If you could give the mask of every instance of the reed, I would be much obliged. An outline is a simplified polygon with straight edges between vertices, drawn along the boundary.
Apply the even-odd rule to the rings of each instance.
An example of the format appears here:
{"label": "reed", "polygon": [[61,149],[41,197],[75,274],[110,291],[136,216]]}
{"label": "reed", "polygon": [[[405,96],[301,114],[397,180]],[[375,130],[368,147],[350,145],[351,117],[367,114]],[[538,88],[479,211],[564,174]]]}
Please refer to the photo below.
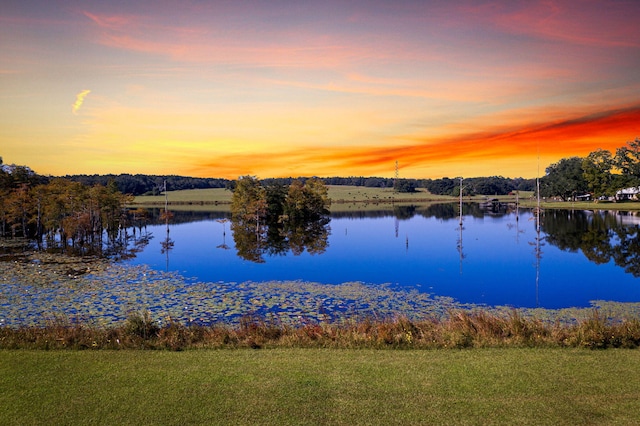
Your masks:
{"label": "reed", "polygon": [[134,314],[120,326],[107,328],[93,327],[78,321],[57,319],[43,327],[0,328],[0,349],[154,349],[177,350],[204,348],[273,348],[277,347],[407,349],[514,347],[571,347],[597,349],[616,348],[635,348],[640,346],[640,320],[636,318],[619,320],[607,318],[595,308],[587,318],[570,322],[554,323],[535,318],[524,318],[516,309],[504,315],[478,310],[468,311],[462,310],[452,311],[442,318],[431,318],[419,321],[412,321],[404,317],[389,319],[368,318],[329,323],[303,322],[298,326],[282,324],[276,320],[254,316],[243,317],[238,324],[186,325],[170,320],[163,327],[156,323],[148,313]]}

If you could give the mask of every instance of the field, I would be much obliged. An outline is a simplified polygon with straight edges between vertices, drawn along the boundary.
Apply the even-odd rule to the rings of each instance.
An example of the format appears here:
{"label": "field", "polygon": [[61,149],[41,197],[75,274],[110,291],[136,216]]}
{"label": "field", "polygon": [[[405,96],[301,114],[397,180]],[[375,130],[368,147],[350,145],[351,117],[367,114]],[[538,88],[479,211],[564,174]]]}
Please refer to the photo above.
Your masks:
{"label": "field", "polygon": [[[199,189],[172,191],[167,191],[167,197],[170,204],[186,204],[193,203],[198,204],[202,203],[211,204],[230,203],[232,194],[230,191],[223,188],[214,188],[210,189]],[[139,196],[135,197],[134,202],[135,205],[142,204],[147,204],[164,205],[165,201],[165,195],[159,195],[157,196]]]}
{"label": "field", "polygon": [[[423,190],[410,194],[396,193],[392,189],[380,188],[373,188],[350,186],[329,186],[329,196],[334,203],[376,201],[384,202],[405,201],[409,200],[414,201],[422,201],[455,200],[455,198],[444,196],[433,195]],[[214,189],[203,189],[170,191],[166,194],[170,204],[180,204],[189,203],[198,204],[202,203],[211,204],[230,203],[232,194],[231,191],[220,188]],[[165,195],[159,195],[157,196],[141,196],[135,197],[134,204],[164,204],[165,200]]]}
{"label": "field", "polygon": [[640,350],[519,349],[492,349],[415,351],[409,350],[244,349],[240,350],[154,351],[0,351],[0,424],[12,425],[41,424],[262,424],[356,425],[361,424],[638,424],[640,420]]}
{"label": "field", "polygon": [[[416,193],[397,193],[387,188],[373,188],[350,186],[329,186],[329,196],[332,201],[331,211],[335,212],[353,210],[366,210],[386,208],[394,204],[400,204],[438,202],[446,201],[457,202],[457,197],[444,196],[432,194],[423,189],[419,189]],[[169,191],[167,197],[172,210],[199,210],[228,211],[232,194],[229,190],[221,189],[204,189]],[[550,209],[620,210],[640,210],[640,203],[636,202],[568,202],[544,200],[541,204],[541,208]],[[139,207],[160,206],[165,204],[165,196],[136,196],[132,206]],[[489,198],[496,198],[503,202],[515,203],[515,196],[491,196],[480,195],[470,197],[464,196],[464,202],[481,202]],[[519,202],[522,207],[535,207],[537,203],[531,191],[520,191]]]}
{"label": "field", "polygon": [[[394,204],[457,201],[457,198],[453,197],[434,195],[422,190],[410,194],[396,193],[392,189],[382,188],[373,188],[350,186],[329,186],[329,196],[332,201],[331,211],[364,210],[388,208]],[[228,211],[232,194],[229,190],[221,189],[203,189],[172,191],[167,192],[167,198],[172,210],[195,210]],[[136,196],[132,205],[136,207],[163,206],[165,202],[165,196]],[[481,201],[487,197],[465,197],[466,201]]]}

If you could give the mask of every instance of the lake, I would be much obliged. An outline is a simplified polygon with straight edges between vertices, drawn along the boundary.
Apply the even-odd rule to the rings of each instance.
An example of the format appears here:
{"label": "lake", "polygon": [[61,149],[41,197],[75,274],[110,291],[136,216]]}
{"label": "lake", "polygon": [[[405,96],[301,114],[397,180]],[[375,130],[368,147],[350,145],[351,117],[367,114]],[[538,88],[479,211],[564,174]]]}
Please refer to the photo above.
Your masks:
{"label": "lake", "polygon": [[540,227],[534,211],[522,209],[516,211],[505,206],[482,206],[475,204],[464,204],[461,227],[458,205],[442,204],[418,206],[398,206],[377,211],[356,211],[333,214],[329,223],[320,230],[287,237],[275,236],[273,245],[254,237],[234,234],[226,213],[174,212],[174,219],[170,226],[168,246],[166,225],[148,225],[145,231],[153,236],[148,244],[127,263],[136,265],[144,264],[161,271],[176,272],[199,281],[234,283],[272,281],[300,281],[333,284],[360,282],[367,284],[388,284],[393,287],[454,299],[458,302],[495,306],[504,305],[526,308],[543,308],[588,307],[593,300],[640,302],[640,218],[631,213],[607,211],[549,210],[540,213]]}

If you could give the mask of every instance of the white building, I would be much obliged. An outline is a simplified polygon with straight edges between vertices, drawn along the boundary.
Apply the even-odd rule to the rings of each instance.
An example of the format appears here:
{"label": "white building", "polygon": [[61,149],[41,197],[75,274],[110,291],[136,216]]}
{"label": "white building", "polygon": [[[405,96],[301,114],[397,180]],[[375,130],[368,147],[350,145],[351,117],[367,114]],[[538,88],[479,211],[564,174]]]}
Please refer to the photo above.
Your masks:
{"label": "white building", "polygon": [[0,166],[0,170],[1,170],[6,173],[11,174],[17,169],[20,168],[25,169],[29,175],[31,175],[35,174],[29,167],[23,166],[18,166],[14,164],[9,165],[5,164],[1,164]]}
{"label": "white building", "polygon": [[629,188],[625,188],[617,191],[616,194],[616,199],[619,200],[636,200],[640,199],[640,187],[631,187]]}

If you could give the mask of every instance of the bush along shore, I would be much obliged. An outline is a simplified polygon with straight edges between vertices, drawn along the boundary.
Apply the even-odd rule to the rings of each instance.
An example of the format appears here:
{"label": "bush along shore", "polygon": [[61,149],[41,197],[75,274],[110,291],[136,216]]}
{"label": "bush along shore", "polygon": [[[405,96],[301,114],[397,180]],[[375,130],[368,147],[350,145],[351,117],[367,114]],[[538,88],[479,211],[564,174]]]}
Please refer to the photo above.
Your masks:
{"label": "bush along shore", "polygon": [[160,326],[147,312],[130,316],[122,325],[105,328],[101,328],[60,320],[43,327],[0,327],[0,349],[148,349],[181,350],[204,348],[216,349],[227,348],[315,348],[422,349],[508,347],[576,347],[594,349],[619,348],[638,348],[640,344],[640,321],[636,318],[621,320],[607,319],[595,308],[588,317],[573,323],[550,322],[522,316],[515,310],[502,314],[477,310],[469,311],[463,310],[451,311],[446,317],[415,321],[402,317],[389,320],[368,319],[329,323],[311,323],[295,326],[280,324],[252,316],[243,317],[237,325],[186,325],[172,321]]}

